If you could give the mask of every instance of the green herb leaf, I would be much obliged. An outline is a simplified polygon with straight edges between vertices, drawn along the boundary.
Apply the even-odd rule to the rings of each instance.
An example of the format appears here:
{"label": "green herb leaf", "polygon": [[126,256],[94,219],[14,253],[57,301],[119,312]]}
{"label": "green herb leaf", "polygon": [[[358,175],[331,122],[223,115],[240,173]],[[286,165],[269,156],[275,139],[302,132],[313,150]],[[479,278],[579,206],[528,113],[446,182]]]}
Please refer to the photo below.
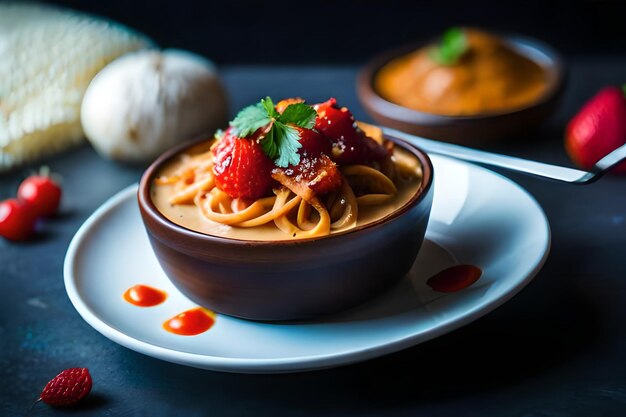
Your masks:
{"label": "green herb leaf", "polygon": [[272,120],[265,108],[263,102],[243,108],[237,115],[234,120],[230,122],[230,126],[234,128],[236,131],[237,136],[244,138],[253,133],[260,128],[269,124]]}
{"label": "green herb leaf", "polygon": [[261,103],[262,105],[265,109],[269,117],[276,118],[280,116],[280,114],[275,110],[275,106],[272,100],[268,95],[265,99],[261,99]]}
{"label": "green herb leaf", "polygon": [[222,129],[217,129],[217,130],[214,135],[214,138],[218,140],[220,140],[224,137],[225,133]]}
{"label": "green herb leaf", "polygon": [[278,121],[274,123],[272,130],[274,130],[273,138],[278,148],[279,157],[273,161],[279,167],[285,168],[291,165],[297,165],[300,161],[300,156],[298,153],[298,149],[302,146],[299,142],[299,135],[296,129],[281,122]]}
{"label": "green herb leaf", "polygon": [[300,127],[309,129],[314,126],[317,115],[317,113],[314,108],[304,103],[295,103],[286,107],[286,108],[280,117],[280,122],[294,124]]}
{"label": "green herb leaf", "polygon": [[276,138],[276,130],[273,125],[269,131],[261,141],[260,143],[264,152],[270,159],[274,160],[279,157],[279,149],[278,144]]}
{"label": "green herb leaf", "polygon": [[439,64],[446,66],[451,66],[457,63],[460,58],[468,49],[468,45],[467,38],[464,32],[461,28],[450,28],[443,35],[440,43],[436,46],[430,49],[429,54],[430,58]]}
{"label": "green herb leaf", "polygon": [[297,150],[302,146],[299,142],[300,137],[298,131],[294,126],[311,129],[314,125],[317,114],[314,108],[303,103],[295,103],[287,106],[283,114],[278,113],[271,98],[267,97],[256,104],[243,108],[229,125],[235,129],[236,135],[240,138],[245,138],[264,126],[271,125],[264,135],[258,138],[265,154],[274,161],[277,166],[285,168],[290,165],[296,165],[301,161]]}

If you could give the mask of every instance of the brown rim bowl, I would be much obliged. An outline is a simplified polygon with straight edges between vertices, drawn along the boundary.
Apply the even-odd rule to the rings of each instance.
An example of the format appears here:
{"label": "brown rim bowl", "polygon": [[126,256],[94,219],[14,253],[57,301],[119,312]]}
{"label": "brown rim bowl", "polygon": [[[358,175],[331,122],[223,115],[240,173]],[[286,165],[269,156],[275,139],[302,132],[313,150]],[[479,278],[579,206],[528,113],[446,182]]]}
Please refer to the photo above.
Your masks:
{"label": "brown rim bowl", "polygon": [[357,76],[357,94],[362,104],[368,113],[377,123],[419,136],[467,145],[486,143],[510,137],[519,137],[538,126],[553,113],[557,107],[565,87],[566,73],[562,59],[554,49],[540,41],[520,36],[501,36],[507,44],[520,54],[536,62],[545,70],[548,77],[548,86],[545,92],[540,98],[524,107],[506,111],[484,113],[468,116],[449,116],[423,112],[401,106],[385,99],[375,90],[374,81],[380,69],[392,60],[405,55],[431,42],[425,42],[406,46],[391,50],[375,57],[364,66]]}
{"label": "brown rim bowl", "polygon": [[407,204],[378,221],[347,231],[319,238],[278,241],[247,241],[214,236],[191,230],[170,221],[159,212],[151,198],[153,180],[163,165],[198,142],[184,144],[163,154],[144,173],[139,185],[138,200],[141,215],[153,249],[160,264],[172,283],[192,301],[217,312],[247,319],[268,321],[281,320],[312,319],[352,307],[376,296],[403,278],[412,266],[423,241],[433,200],[433,167],[426,153],[401,140],[387,137],[419,159],[424,172],[420,189]]}

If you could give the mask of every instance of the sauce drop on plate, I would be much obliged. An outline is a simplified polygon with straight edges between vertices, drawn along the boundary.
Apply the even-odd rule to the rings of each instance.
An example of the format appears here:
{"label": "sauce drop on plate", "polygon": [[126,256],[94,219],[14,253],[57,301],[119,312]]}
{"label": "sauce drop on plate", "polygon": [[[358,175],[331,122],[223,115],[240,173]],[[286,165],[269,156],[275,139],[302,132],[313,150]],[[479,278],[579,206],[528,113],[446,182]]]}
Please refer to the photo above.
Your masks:
{"label": "sauce drop on plate", "polygon": [[168,295],[164,291],[145,285],[135,285],[124,292],[123,297],[128,303],[141,307],[150,307],[155,306],[164,302]]}
{"label": "sauce drop on plate", "polygon": [[441,271],[427,280],[427,284],[434,290],[439,292],[450,293],[462,290],[470,286],[478,280],[482,274],[482,270],[476,266],[470,265],[456,265]]}
{"label": "sauce drop on plate", "polygon": [[175,316],[169,319],[163,323],[163,328],[167,331],[174,334],[188,336],[197,335],[210,329],[215,322],[215,313],[207,309],[201,307],[197,307],[186,311]]}

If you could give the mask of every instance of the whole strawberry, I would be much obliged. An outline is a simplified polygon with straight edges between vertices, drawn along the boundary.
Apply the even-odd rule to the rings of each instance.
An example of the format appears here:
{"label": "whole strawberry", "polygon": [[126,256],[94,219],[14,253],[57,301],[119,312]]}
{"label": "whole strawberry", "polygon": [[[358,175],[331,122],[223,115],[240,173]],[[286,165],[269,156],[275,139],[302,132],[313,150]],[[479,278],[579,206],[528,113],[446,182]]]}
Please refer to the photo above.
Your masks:
{"label": "whole strawberry", "polygon": [[[599,160],[618,147],[626,143],[626,102],[625,91],[613,86],[604,88],[585,104],[574,118],[569,123],[566,130],[565,147],[569,155],[575,163],[586,169],[590,169]],[[612,170],[612,172],[626,173],[626,161]]]}
{"label": "whole strawberry", "polygon": [[33,235],[36,221],[36,216],[33,207],[14,198],[0,201],[0,236],[13,241],[22,241],[27,239]]}
{"label": "whole strawberry", "polygon": [[47,383],[40,396],[40,400],[51,406],[68,406],[76,403],[88,395],[92,387],[92,379],[87,368],[71,368],[63,371]]}
{"label": "whole strawberry", "polygon": [[231,128],[226,131],[224,136],[214,150],[215,158],[215,164],[213,168],[217,187],[233,198],[240,198],[255,200],[270,193],[274,182],[271,176],[271,172],[274,167],[274,163],[265,153],[255,137],[247,138],[240,138],[233,133]]}
{"label": "whole strawberry", "polygon": [[315,124],[315,129],[328,138],[332,143],[333,147],[331,156],[333,160],[341,165],[362,164],[370,165],[374,162],[381,162],[388,157],[388,151],[382,146],[371,138],[367,137],[363,131],[357,125],[355,119],[351,112],[346,108],[340,108],[337,106],[336,99],[332,98],[325,102],[317,104],[314,107],[318,114]]}

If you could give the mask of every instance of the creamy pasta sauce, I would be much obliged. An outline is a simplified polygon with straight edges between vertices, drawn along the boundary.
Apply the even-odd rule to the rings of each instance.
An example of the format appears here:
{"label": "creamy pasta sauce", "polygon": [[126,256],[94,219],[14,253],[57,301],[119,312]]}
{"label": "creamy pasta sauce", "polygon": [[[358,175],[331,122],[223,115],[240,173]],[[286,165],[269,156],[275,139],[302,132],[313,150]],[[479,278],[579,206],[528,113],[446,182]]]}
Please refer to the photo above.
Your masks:
{"label": "creamy pasta sauce", "polygon": [[[167,219],[183,227],[209,235],[244,240],[287,240],[298,239],[298,236],[292,236],[280,230],[271,222],[261,226],[246,228],[230,226],[211,221],[200,213],[200,209],[193,204],[183,205],[176,205],[170,204],[169,200],[174,192],[174,185],[153,185],[151,192],[152,199],[157,208]],[[398,192],[390,201],[374,206],[359,206],[356,227],[373,222],[390,214],[406,204],[420,189],[422,180],[422,171],[419,161],[414,156],[403,150],[396,147],[394,151],[394,157],[407,173],[396,181]],[[159,172],[158,176],[170,176],[179,169],[182,163],[182,158],[174,158]],[[343,231],[342,229],[332,230],[331,234]]]}

